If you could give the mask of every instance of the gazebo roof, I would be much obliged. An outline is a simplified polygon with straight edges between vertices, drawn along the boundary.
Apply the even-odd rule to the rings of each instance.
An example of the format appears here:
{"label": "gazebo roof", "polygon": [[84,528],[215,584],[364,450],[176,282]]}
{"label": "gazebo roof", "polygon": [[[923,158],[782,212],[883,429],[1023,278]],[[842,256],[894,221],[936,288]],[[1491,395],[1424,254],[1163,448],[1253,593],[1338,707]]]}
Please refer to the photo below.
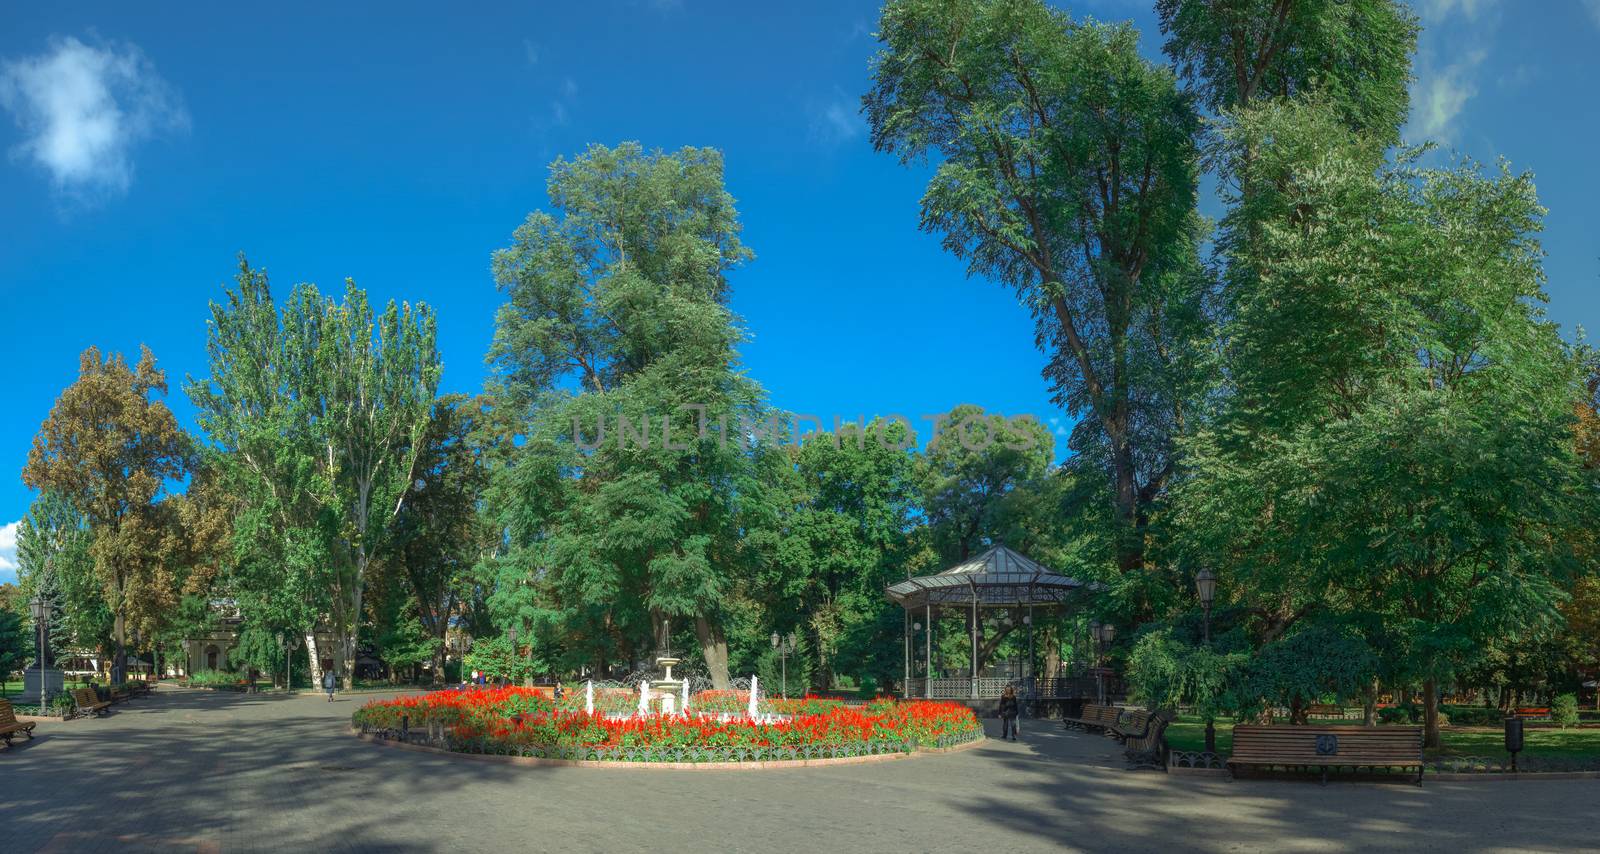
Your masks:
{"label": "gazebo roof", "polygon": [[1059,574],[1004,545],[997,545],[976,556],[936,574],[907,579],[889,586],[886,591],[889,598],[904,608],[918,608],[926,605],[971,604],[975,596],[980,606],[1055,605],[1063,603],[1074,590],[1085,586],[1083,582]]}

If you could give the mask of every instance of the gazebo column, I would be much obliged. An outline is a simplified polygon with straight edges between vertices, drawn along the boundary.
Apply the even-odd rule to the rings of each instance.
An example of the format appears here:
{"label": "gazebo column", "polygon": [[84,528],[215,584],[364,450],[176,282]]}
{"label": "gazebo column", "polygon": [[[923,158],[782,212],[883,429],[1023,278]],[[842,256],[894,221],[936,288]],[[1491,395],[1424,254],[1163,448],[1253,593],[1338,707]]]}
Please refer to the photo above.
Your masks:
{"label": "gazebo column", "polygon": [[971,697],[975,699],[979,697],[978,683],[979,621],[979,613],[977,587],[974,583],[970,585],[972,595],[971,608],[971,624],[970,691]]}
{"label": "gazebo column", "polygon": [[910,689],[910,682],[912,674],[911,659],[911,650],[912,636],[910,610],[904,608],[904,674],[902,694],[904,699],[909,699],[911,694]]}
{"label": "gazebo column", "polygon": [[931,685],[933,676],[932,661],[932,643],[933,625],[931,617],[931,602],[925,602],[925,646],[924,695],[927,699],[932,697],[932,689]]}

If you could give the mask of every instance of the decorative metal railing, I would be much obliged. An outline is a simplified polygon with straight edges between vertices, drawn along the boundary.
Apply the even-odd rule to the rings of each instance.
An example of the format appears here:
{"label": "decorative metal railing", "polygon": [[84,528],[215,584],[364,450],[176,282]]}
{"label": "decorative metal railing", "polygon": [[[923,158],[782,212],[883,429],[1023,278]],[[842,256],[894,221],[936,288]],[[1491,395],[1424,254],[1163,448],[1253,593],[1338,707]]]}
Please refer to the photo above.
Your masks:
{"label": "decorative metal railing", "polygon": [[454,752],[564,760],[652,763],[692,763],[759,762],[834,759],[913,752],[919,748],[949,748],[977,740],[982,732],[948,734],[921,745],[912,740],[876,740],[860,742],[790,746],[662,745],[636,746],[617,746],[517,744],[490,738],[456,738],[441,728],[411,730],[389,729],[370,729],[363,726],[362,733],[382,739],[437,748]]}
{"label": "decorative metal railing", "polygon": [[1168,766],[1178,768],[1207,769],[1217,770],[1225,768],[1225,758],[1217,753],[1206,751],[1170,751],[1168,758]]}
{"label": "decorative metal railing", "polygon": [[972,699],[992,699],[1000,697],[1007,686],[1014,686],[1023,699],[1032,700],[1076,699],[1096,696],[1096,684],[1092,677],[1070,677],[1021,679],[1006,677],[978,677],[975,693],[971,677],[947,677],[930,679],[915,677],[907,681],[907,695],[914,698],[947,699],[959,700]]}

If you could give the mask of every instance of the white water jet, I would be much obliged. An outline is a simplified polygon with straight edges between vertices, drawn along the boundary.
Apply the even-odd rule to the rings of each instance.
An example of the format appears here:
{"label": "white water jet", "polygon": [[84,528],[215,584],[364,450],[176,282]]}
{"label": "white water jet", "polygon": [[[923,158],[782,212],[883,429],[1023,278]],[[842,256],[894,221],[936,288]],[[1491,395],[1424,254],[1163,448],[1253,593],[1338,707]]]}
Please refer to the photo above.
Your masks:
{"label": "white water jet", "polygon": [[640,685],[638,715],[645,716],[649,714],[650,692],[648,680],[641,680]]}
{"label": "white water jet", "polygon": [[758,677],[752,675],[750,682],[750,691],[748,709],[749,716],[753,721],[758,720]]}
{"label": "white water jet", "polygon": [[594,713],[594,688],[593,679],[586,681],[585,701],[586,713],[592,716]]}
{"label": "white water jet", "polygon": [[681,699],[681,711],[687,714],[689,710],[690,702],[690,691],[689,678],[685,677],[682,684]]}

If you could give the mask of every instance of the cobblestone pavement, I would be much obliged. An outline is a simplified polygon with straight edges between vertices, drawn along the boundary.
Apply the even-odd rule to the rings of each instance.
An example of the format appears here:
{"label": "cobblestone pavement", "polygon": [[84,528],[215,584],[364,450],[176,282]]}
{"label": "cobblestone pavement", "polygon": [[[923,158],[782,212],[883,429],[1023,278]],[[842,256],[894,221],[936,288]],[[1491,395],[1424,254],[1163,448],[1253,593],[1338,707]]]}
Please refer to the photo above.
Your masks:
{"label": "cobblestone pavement", "polygon": [[155,696],[119,705],[108,718],[40,724],[36,740],[0,750],[0,852],[59,851],[687,851],[1146,851],[1595,850],[1600,844],[1600,781],[1405,784],[1370,782],[1232,781],[1125,771],[1114,742],[1025,722],[1022,743],[991,741],[966,752],[865,765],[761,771],[683,772],[511,766],[394,749],[359,741],[347,733],[348,714],[368,697],[237,695],[162,688]]}

